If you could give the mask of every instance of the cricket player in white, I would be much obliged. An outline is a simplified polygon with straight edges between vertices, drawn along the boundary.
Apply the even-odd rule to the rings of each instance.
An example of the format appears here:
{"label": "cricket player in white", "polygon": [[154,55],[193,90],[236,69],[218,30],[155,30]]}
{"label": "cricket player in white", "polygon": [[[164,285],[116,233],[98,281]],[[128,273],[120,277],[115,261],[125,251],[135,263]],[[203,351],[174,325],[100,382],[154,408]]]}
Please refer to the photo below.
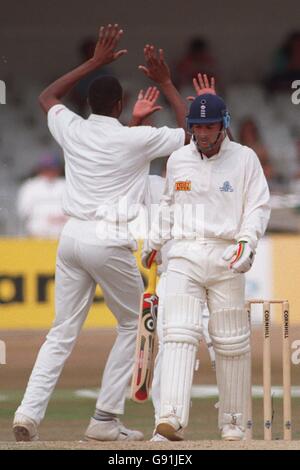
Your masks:
{"label": "cricket player in white", "polygon": [[[60,99],[86,74],[122,56],[126,51],[114,51],[123,32],[117,25],[101,28],[93,58],[49,86],[40,96],[40,103],[47,115],[50,132],[63,149],[66,167],[66,189],[63,202],[64,211],[70,217],[61,235],[57,257],[55,291],[55,321],[39,353],[22,402],[15,415],[13,430],[17,440],[34,440],[38,438],[37,428],[44,415],[50,398],[67,358],[70,354],[93,301],[96,284],[101,286],[106,304],[111,309],[118,323],[117,338],[106,363],[95,413],[85,434],[86,438],[98,440],[143,440],[142,432],[127,429],[116,417],[124,412],[125,390],[132,375],[140,297],[144,286],[132,252],[136,247],[135,240],[127,235],[127,225],[136,214],[131,209],[133,205],[143,203],[150,163],[155,158],[167,155],[184,145],[185,133],[182,127],[178,129],[122,126],[118,119],[122,110],[122,88],[115,78],[106,76],[96,80],[91,85],[88,98],[93,114],[86,120],[74,113],[61,103]],[[159,82],[163,91],[176,111],[177,119],[184,123],[185,107],[170,79],[169,72],[161,51],[158,57],[152,46],[145,46],[146,66],[140,67],[149,77]],[[136,124],[158,108],[155,104],[158,94],[156,89],[150,89],[145,98],[141,92],[133,116]]]}
{"label": "cricket player in white", "polygon": [[[148,266],[154,255],[153,250],[159,250],[168,238],[173,236],[174,242],[168,256],[169,260],[166,283],[163,334],[163,359],[161,377],[161,400],[160,415],[156,429],[156,439],[181,440],[182,436],[181,430],[188,425],[191,389],[197,349],[202,329],[202,314],[204,303],[208,303],[210,314],[209,329],[216,355],[216,370],[219,393],[219,427],[224,440],[239,440],[244,438],[250,375],[250,332],[247,315],[244,306],[244,273],[250,269],[253,262],[257,243],[264,233],[270,216],[268,187],[258,158],[252,149],[230,141],[227,135],[230,117],[223,100],[218,95],[204,94],[196,98],[192,103],[188,117],[188,125],[192,133],[191,143],[170,155],[167,166],[167,181],[158,216],[151,230],[149,243]],[[178,208],[189,214],[183,224],[178,215]]]}
{"label": "cricket player in white", "polygon": [[65,179],[60,176],[61,172],[61,163],[57,156],[49,154],[41,157],[38,167],[38,174],[23,183],[20,188],[18,193],[17,204],[18,214],[23,224],[27,236],[41,238],[58,239],[67,220],[67,218],[62,209],[62,199],[65,188]]}
{"label": "cricket player in white", "polygon": [[[158,422],[160,411],[160,399],[161,369],[163,353],[163,318],[166,284],[166,279],[168,260],[168,254],[174,241],[170,240],[161,248],[161,254],[162,262],[158,267],[158,271],[160,275],[159,281],[157,287],[157,294],[159,298],[157,321],[158,351],[156,356],[152,384],[152,397],[155,413],[155,422]],[[159,207],[159,203],[163,194],[166,179],[157,175],[149,175],[148,182],[149,182],[145,200],[145,204],[153,219]],[[208,349],[212,367],[215,370],[215,354],[208,329],[209,317],[209,312],[206,304],[202,312],[202,336]],[[148,243],[144,242],[144,247],[146,247]]]}

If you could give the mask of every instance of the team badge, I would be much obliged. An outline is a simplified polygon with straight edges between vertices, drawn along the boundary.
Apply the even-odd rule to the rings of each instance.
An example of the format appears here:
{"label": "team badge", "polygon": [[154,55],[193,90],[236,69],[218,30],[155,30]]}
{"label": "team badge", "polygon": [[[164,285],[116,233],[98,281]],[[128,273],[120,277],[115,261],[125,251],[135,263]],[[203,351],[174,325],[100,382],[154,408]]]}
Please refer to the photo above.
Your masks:
{"label": "team badge", "polygon": [[226,192],[233,192],[234,190],[231,185],[229,181],[225,181],[223,184],[223,186],[219,188],[221,190],[219,191]]}

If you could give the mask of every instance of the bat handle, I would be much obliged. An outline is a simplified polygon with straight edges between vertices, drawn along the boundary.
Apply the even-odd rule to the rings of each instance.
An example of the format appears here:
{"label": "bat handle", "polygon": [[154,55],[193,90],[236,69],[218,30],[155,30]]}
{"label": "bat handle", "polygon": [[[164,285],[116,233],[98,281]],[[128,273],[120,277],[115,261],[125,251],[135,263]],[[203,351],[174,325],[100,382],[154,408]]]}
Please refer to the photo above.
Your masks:
{"label": "bat handle", "polygon": [[157,270],[157,263],[154,261],[151,266],[149,270],[148,283],[148,287],[146,291],[146,293],[155,294],[156,290],[156,286]]}

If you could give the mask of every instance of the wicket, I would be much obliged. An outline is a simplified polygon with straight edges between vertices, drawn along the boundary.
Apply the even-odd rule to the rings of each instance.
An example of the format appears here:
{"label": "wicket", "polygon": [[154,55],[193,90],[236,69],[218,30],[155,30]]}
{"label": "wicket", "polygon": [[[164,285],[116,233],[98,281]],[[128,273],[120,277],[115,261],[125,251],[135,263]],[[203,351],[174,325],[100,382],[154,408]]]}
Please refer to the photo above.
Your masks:
{"label": "wicket", "polygon": [[[271,300],[254,299],[246,301],[246,308],[251,330],[251,305],[256,304],[263,304],[263,398],[264,420],[264,439],[268,441],[272,439],[272,407],[271,384],[271,304],[280,304],[282,311],[282,362],[283,384],[283,436],[284,440],[291,440],[292,436],[291,411],[291,370],[290,351],[289,328],[289,302],[286,300]],[[252,419],[252,379],[250,376],[248,416],[246,435],[246,439],[251,439],[253,426]]]}

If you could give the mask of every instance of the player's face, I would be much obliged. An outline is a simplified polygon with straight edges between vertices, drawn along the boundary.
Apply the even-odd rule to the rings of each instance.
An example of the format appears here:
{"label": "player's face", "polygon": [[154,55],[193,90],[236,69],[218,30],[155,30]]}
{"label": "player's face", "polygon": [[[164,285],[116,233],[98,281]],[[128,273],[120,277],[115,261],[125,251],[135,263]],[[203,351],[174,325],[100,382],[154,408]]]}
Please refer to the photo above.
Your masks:
{"label": "player's face", "polygon": [[195,137],[198,145],[204,153],[206,149],[210,150],[212,145],[214,145],[218,139],[222,126],[221,122],[216,122],[218,123],[195,125],[193,126],[192,130]]}

